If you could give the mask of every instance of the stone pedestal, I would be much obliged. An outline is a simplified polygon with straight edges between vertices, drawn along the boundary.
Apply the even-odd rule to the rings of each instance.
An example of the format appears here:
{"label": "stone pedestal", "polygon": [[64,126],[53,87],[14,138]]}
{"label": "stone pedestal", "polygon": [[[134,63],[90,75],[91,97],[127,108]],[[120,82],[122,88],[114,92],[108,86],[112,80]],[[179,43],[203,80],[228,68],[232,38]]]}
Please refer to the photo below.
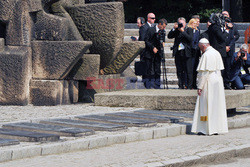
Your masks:
{"label": "stone pedestal", "polygon": [[59,80],[32,80],[31,82],[30,89],[31,103],[34,105],[38,106],[49,105],[54,106],[52,105],[70,104],[78,102],[78,83],[77,81]]}

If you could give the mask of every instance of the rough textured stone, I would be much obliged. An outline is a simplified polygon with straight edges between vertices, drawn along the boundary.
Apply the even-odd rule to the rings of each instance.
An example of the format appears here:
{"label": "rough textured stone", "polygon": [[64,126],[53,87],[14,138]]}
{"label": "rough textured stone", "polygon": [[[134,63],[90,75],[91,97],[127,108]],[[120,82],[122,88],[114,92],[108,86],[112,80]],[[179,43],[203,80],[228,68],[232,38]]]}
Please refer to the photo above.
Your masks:
{"label": "rough textured stone", "polygon": [[30,48],[26,47],[7,47],[4,52],[0,52],[0,77],[1,75],[0,84],[0,104],[3,105],[27,105],[29,100],[29,84],[31,76],[31,54]]}
{"label": "rough textured stone", "polygon": [[40,156],[41,152],[41,147],[35,146],[28,146],[30,147],[20,148],[14,149],[12,155],[12,160],[27,158],[36,156]]}
{"label": "rough textured stone", "polygon": [[[101,93],[95,94],[95,105],[99,106],[126,107],[130,107],[147,108],[151,109],[170,110],[187,110],[194,111],[195,106],[197,97],[197,94],[195,90],[177,90],[173,89],[163,90],[154,90],[152,89],[148,90],[144,90],[139,89],[135,90],[125,90],[117,92],[111,92]],[[250,105],[250,90],[246,90],[242,91],[240,90],[236,91],[232,90],[230,91],[225,91],[226,99],[226,106],[229,110],[229,108],[235,108]],[[239,99],[239,101],[235,101],[235,99]]]}
{"label": "rough textured stone", "polygon": [[0,52],[4,50],[5,45],[5,41],[4,38],[0,38]]}
{"label": "rough textured stone", "polygon": [[32,80],[30,84],[30,89],[31,103],[38,106],[45,105],[52,105],[67,104],[76,103],[78,100],[78,83],[77,81],[73,81],[61,80],[62,81],[56,80]]}
{"label": "rough textured stone", "polygon": [[60,81],[54,80],[49,81],[47,80],[33,80],[31,81],[30,90],[31,102],[32,104],[37,106],[46,105],[57,105],[63,103],[61,102],[62,96],[62,91],[63,87]]}
{"label": "rough textured stone", "polygon": [[66,78],[68,79],[79,80],[87,80],[91,77],[98,77],[99,73],[100,61],[100,55],[92,54],[84,54],[82,58],[80,58],[80,59],[73,68]]}
{"label": "rough textured stone", "polygon": [[32,61],[33,69],[33,78],[46,79],[64,79],[65,77],[79,60],[90,46],[93,44],[89,41],[34,41],[32,42],[33,58],[33,63]]}
{"label": "rough textured stone", "polygon": [[53,14],[58,16],[63,17],[67,19],[67,24],[63,26],[66,26],[68,30],[67,34],[67,38],[68,40],[72,40],[83,41],[83,39],[80,33],[77,28],[72,19],[63,6],[73,5],[78,3],[76,1],[62,0],[53,4],[52,3],[51,9],[53,12]]}
{"label": "rough textured stone", "polygon": [[121,78],[119,74],[115,74],[111,75],[98,75],[98,77],[90,77],[86,80],[88,81],[79,81],[79,101],[82,102],[94,102],[94,96],[96,93],[100,93],[113,91],[118,90],[122,90],[125,88],[126,84],[127,81],[123,78]]}
{"label": "rough textured stone", "polygon": [[10,161],[12,157],[12,150],[0,150],[0,162]]}
{"label": "rough textured stone", "polygon": [[143,48],[145,48],[145,42],[131,42],[127,43],[124,43],[116,58],[107,66],[103,69],[105,75],[106,74],[113,74],[122,73],[136,57],[139,55]]}
{"label": "rough textured stone", "polygon": [[60,41],[67,40],[68,28],[69,27],[64,25],[68,25],[68,22],[66,18],[62,17],[60,17],[46,13],[45,11],[39,11],[36,16],[36,22],[34,23],[35,29],[35,39],[37,40],[41,40]]}
{"label": "rough textured stone", "polygon": [[91,53],[100,54],[101,56],[101,69],[107,66],[114,59],[121,48],[123,42],[124,32],[124,12],[123,5],[120,1],[115,3],[87,4],[83,6],[66,7],[66,9],[73,19],[78,29],[85,40],[90,40],[94,43],[90,49]]}
{"label": "rough textured stone", "polygon": [[17,1],[15,4],[15,6],[11,12],[9,13],[11,14],[10,16],[11,18],[9,20],[6,32],[6,45],[19,46],[30,46],[31,39],[32,33],[32,23],[31,18],[29,14],[29,6],[27,1]]}

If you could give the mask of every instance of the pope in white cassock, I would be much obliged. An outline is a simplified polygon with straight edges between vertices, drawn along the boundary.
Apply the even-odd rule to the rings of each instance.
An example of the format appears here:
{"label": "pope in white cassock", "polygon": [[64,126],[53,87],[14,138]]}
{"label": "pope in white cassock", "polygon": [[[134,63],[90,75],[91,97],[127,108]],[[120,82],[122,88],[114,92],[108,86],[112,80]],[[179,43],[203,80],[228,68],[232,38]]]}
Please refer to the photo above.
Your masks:
{"label": "pope in white cassock", "polygon": [[199,64],[197,68],[198,74],[198,85],[197,83],[198,91],[198,95],[194,114],[192,128],[192,133],[202,133],[206,135],[219,134],[228,132],[227,115],[226,110],[225,95],[222,76],[221,77],[221,72],[224,68],[223,62],[220,53],[211,46],[210,45],[208,39],[202,38],[199,42],[199,46],[203,54],[200,60]]}

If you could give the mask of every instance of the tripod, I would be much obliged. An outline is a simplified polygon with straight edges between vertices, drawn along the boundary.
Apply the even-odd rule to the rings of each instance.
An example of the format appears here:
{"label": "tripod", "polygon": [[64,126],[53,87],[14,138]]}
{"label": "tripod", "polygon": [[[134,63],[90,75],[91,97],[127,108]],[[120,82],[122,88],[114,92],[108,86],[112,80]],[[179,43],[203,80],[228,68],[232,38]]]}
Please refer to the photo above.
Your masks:
{"label": "tripod", "polygon": [[160,55],[161,53],[160,57],[161,55],[161,61],[163,69],[163,81],[164,89],[168,89],[167,74],[166,66],[165,61],[164,46],[163,47],[164,43],[163,41],[159,42],[161,43],[161,48]]}

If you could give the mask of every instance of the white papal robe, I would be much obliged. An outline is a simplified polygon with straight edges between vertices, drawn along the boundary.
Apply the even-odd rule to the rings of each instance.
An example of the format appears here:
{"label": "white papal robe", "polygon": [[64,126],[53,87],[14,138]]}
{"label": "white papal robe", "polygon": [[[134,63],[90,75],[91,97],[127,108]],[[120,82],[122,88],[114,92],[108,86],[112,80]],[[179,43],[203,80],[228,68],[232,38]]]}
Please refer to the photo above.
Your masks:
{"label": "white papal robe", "polygon": [[197,68],[198,74],[198,83],[197,85],[198,89],[202,89],[201,96],[198,95],[195,110],[193,119],[192,130],[190,130],[194,133],[200,132],[204,134],[211,135],[217,133],[219,134],[228,132],[227,115],[226,110],[225,95],[222,76],[221,77],[221,72],[224,68],[223,62],[220,53],[216,50],[213,47],[209,46],[204,53],[201,58],[199,64]]}

